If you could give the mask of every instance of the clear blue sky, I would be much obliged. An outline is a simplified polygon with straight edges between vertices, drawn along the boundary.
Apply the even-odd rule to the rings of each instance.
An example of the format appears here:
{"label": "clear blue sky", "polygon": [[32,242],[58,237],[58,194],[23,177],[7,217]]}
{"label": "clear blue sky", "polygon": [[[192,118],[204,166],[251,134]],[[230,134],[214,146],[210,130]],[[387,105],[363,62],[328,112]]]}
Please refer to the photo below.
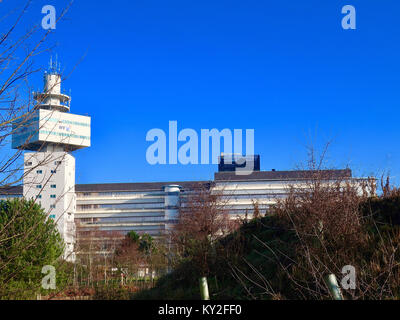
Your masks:
{"label": "clear blue sky", "polygon": [[[400,173],[400,61],[400,2],[392,0],[302,1],[171,0],[165,1],[147,0],[103,1],[75,0],[65,20],[59,23],[51,41],[59,44],[55,50],[67,71],[86,53],[83,61],[64,84],[64,88],[72,89],[71,112],[92,116],[92,147],[77,152],[77,183],[128,182],[212,179],[217,165],[150,165],[145,161],[146,150],[150,143],[145,141],[146,132],[154,127],[168,130],[168,120],[178,120],[178,129],[192,128],[199,132],[201,128],[255,129],[255,148],[261,159],[261,169],[291,170],[307,157],[305,147],[311,136],[318,146],[329,140],[334,140],[329,155],[330,163],[338,167],[349,165],[357,175],[381,174],[386,169],[399,181]],[[354,5],[357,11],[357,30],[343,30],[341,26],[341,8],[348,3]],[[29,11],[26,22],[42,20],[41,6],[52,3],[59,11],[68,1],[36,1]],[[48,54],[35,58],[37,66],[47,66]],[[0,5],[7,9],[22,1],[6,0]],[[42,76],[38,74],[35,81],[41,87]]]}

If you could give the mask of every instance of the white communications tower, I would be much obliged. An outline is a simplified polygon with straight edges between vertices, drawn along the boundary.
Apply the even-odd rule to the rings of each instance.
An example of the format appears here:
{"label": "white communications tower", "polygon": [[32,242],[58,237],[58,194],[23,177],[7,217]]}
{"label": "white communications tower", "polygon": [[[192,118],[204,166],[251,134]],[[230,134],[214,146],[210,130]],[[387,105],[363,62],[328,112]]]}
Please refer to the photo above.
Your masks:
{"label": "white communications tower", "polygon": [[90,146],[90,133],[91,117],[69,114],[71,97],[61,92],[61,76],[57,63],[50,62],[49,71],[44,73],[44,89],[42,93],[34,93],[34,98],[37,103],[33,111],[28,113],[13,125],[12,148],[33,151],[24,153],[24,169],[23,194],[26,199],[34,198],[45,210],[51,219],[55,219],[59,231],[65,242],[64,260],[75,261],[74,245],[76,241],[75,233],[74,214],[76,210],[75,181],[75,159],[69,152]]}

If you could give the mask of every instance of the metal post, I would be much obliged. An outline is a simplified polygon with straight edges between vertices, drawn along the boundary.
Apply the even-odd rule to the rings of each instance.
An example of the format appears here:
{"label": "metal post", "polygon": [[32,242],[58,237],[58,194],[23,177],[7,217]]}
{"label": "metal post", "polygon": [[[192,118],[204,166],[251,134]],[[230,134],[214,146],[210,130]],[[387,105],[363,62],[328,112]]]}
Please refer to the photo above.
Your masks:
{"label": "metal post", "polygon": [[334,300],[344,300],[339,286],[335,275],[333,274],[329,274],[325,279],[328,286],[330,292]]}
{"label": "metal post", "polygon": [[207,279],[206,277],[201,277],[199,280],[200,287],[201,299],[204,300],[210,300],[209,295],[209,293]]}

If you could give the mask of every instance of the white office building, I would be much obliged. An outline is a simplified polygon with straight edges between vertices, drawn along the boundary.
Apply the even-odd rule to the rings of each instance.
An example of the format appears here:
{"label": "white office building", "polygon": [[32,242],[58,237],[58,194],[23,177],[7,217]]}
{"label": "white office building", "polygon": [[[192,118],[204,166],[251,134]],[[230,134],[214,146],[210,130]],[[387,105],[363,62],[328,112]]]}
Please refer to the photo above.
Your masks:
{"label": "white office building", "polygon": [[[215,173],[213,181],[152,182],[144,183],[77,184],[75,188],[77,199],[77,209],[74,220],[80,225],[78,237],[84,238],[90,236],[92,230],[99,230],[104,231],[103,238],[109,232],[110,238],[118,236],[122,237],[131,230],[141,233],[146,233],[156,237],[163,235],[171,227],[178,216],[180,205],[185,202],[186,195],[199,187],[208,188],[222,194],[223,204],[232,219],[248,217],[252,218],[255,202],[263,215],[277,199],[287,196],[289,186],[301,186],[311,177],[308,171],[255,171],[249,175],[236,175],[234,171],[222,171]],[[324,172],[328,179],[353,179],[350,168],[342,170],[328,170]]]}

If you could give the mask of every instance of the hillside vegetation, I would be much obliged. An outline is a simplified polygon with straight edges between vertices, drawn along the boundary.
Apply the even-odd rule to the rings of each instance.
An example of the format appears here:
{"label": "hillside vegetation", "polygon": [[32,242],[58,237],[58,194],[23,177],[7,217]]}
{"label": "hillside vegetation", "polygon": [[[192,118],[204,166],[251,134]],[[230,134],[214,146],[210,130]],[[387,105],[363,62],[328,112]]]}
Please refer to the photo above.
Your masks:
{"label": "hillside vegetation", "polygon": [[[346,190],[322,189],[318,187],[307,193],[294,192],[288,198],[278,203],[269,215],[244,222],[238,230],[219,240],[214,245],[214,249],[208,256],[208,282],[211,299],[331,299],[324,277],[331,273],[336,274],[339,284],[344,275],[340,272],[344,265],[354,265],[356,272],[356,289],[342,290],[345,299],[400,299],[400,293],[400,231],[400,194],[398,190],[387,190],[379,197],[361,197],[354,193],[350,186]],[[186,256],[171,273],[161,278],[153,289],[138,293],[134,299],[200,299],[199,284],[199,269],[192,257]]]}

